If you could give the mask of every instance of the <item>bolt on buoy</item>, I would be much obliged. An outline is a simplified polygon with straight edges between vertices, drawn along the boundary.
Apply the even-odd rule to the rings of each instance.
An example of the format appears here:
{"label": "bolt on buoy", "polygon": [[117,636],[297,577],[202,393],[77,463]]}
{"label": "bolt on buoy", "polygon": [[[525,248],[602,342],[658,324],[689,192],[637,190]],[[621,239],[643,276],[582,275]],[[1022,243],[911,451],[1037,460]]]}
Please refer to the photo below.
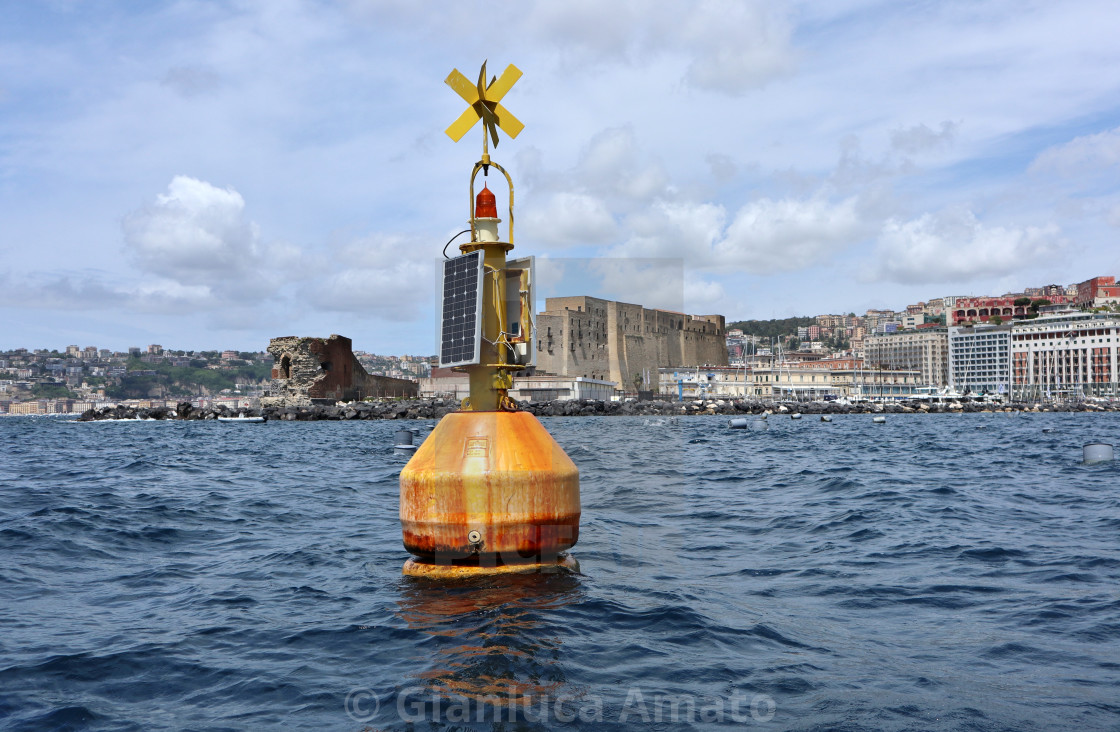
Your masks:
{"label": "bolt on buoy", "polygon": [[[485,62],[475,85],[456,69],[445,80],[470,106],[445,132],[456,142],[481,119],[483,123],[483,152],[470,177],[470,241],[459,246],[461,255],[444,261],[444,287],[439,366],[469,374],[469,395],[459,410],[443,417],[400,473],[400,515],[404,547],[413,555],[402,568],[404,575],[444,578],[496,573],[578,571],[579,564],[566,553],[578,540],[581,511],[578,468],[533,414],[521,411],[507,393],[513,386],[512,374],[533,364],[533,258],[507,261],[506,254],[514,248],[513,180],[503,167],[489,157],[488,142],[498,145],[498,129],[515,138],[524,126],[499,103],[522,74],[513,64],[487,84]],[[501,241],[496,197],[486,184],[475,196],[475,184],[479,171],[487,178],[491,166],[505,177],[509,194],[508,241]]]}

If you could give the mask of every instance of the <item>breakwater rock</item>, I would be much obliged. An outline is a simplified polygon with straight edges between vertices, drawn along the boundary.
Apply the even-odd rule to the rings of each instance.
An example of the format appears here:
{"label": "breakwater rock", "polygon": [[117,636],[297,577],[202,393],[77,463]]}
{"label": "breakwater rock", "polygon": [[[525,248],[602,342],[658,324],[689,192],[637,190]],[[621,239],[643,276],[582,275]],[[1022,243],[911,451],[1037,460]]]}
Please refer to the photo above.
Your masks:
{"label": "breakwater rock", "polygon": [[[992,403],[965,401],[934,403],[904,401],[881,404],[873,403],[801,402],[717,399],[678,401],[634,401],[566,400],[518,404],[522,409],[538,416],[659,416],[772,414],[777,415],[799,413],[806,415],[829,414],[969,413],[982,412],[1075,412],[1120,411],[1120,403],[1086,402],[1056,404],[1036,403]],[[294,421],[390,419],[434,419],[459,409],[459,402],[451,399],[414,399],[358,402],[345,404],[233,409],[225,407],[195,408],[185,401],[176,407],[136,408],[123,405],[87,411],[80,416],[79,421],[123,419],[154,419],[216,420],[221,417],[263,417],[267,420]]]}

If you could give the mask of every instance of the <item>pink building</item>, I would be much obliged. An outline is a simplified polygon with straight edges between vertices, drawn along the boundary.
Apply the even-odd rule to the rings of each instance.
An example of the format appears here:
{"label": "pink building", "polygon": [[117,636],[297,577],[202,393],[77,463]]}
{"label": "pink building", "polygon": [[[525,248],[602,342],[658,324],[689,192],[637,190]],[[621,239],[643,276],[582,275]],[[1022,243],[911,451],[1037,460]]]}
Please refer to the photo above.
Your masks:
{"label": "pink building", "polygon": [[[993,316],[998,315],[1004,320],[1025,317],[1030,311],[1028,305],[1015,305],[1015,301],[1019,296],[1005,296],[1001,297],[958,297],[952,310],[949,325],[955,326],[970,322],[986,322]],[[1070,298],[1064,295],[1052,295],[1045,297],[1053,304],[1066,304],[1070,303]]]}
{"label": "pink building", "polygon": [[1117,285],[1113,276],[1099,276],[1078,284],[1075,305],[1086,307],[1098,306],[1120,302],[1120,285]]}

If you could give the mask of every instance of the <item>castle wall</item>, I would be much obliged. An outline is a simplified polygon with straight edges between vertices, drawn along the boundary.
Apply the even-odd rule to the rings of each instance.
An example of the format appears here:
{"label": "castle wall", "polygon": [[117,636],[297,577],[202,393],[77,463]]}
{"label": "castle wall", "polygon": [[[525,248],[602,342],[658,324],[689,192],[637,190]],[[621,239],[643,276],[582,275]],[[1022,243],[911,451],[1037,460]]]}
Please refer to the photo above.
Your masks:
{"label": "castle wall", "polygon": [[705,365],[727,366],[725,319],[722,315],[695,316],[584,296],[547,298],[545,311],[538,315],[537,368],[545,372],[615,381],[621,389],[633,389],[636,375],[649,376],[651,386],[655,388],[658,368]]}

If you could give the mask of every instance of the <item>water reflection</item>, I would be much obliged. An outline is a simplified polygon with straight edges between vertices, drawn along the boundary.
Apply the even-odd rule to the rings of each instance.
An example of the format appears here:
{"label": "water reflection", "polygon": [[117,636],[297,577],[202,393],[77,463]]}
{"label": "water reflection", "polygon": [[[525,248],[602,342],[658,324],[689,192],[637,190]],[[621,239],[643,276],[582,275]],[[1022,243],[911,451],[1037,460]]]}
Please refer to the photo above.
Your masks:
{"label": "water reflection", "polygon": [[418,704],[425,705],[424,717],[440,713],[440,706],[468,705],[472,720],[480,715],[491,720],[493,711],[539,707],[542,700],[575,699],[578,693],[568,685],[561,662],[562,651],[556,610],[581,601],[584,595],[577,575],[511,575],[450,583],[408,578],[403,581],[398,615],[410,629],[424,633],[432,642],[420,641],[423,652],[415,657],[426,667],[412,676],[417,681],[401,693],[410,698],[398,701],[405,708],[418,712]]}

